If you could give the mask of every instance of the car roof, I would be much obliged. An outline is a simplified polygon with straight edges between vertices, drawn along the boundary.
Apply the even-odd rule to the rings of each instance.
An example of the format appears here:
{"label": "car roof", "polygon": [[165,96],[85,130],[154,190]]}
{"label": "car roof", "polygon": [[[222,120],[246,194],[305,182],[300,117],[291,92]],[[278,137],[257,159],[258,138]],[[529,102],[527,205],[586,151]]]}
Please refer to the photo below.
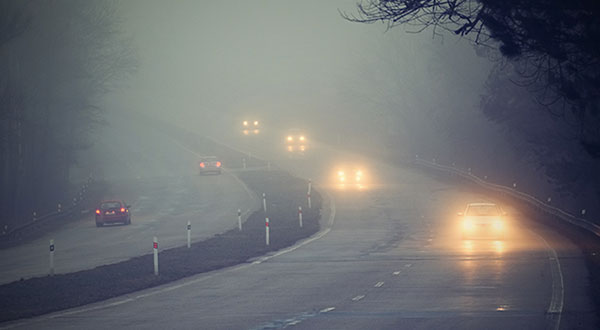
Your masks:
{"label": "car roof", "polygon": [[468,206],[495,206],[498,204],[486,202],[478,202],[476,203],[470,203],[466,205]]}
{"label": "car roof", "polygon": [[120,200],[104,200],[100,202],[100,204],[111,203],[119,203],[124,204],[124,202]]}

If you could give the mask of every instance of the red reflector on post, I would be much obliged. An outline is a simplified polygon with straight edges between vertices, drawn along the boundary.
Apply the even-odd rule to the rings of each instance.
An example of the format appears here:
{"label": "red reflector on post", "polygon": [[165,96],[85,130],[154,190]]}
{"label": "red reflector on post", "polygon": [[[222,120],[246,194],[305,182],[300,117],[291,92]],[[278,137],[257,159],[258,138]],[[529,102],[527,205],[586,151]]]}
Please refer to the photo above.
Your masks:
{"label": "red reflector on post", "polygon": [[156,249],[158,249],[158,243],[156,242],[153,243],[153,248]]}

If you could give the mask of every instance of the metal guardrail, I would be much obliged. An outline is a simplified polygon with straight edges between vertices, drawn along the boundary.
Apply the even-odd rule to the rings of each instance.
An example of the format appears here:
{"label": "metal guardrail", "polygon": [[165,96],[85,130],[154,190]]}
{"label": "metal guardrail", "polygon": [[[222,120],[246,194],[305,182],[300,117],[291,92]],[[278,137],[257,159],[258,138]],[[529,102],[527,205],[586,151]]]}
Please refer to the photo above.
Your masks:
{"label": "metal guardrail", "polygon": [[476,176],[469,171],[465,171],[451,166],[442,165],[435,162],[428,161],[417,156],[414,161],[414,164],[458,176],[471,181],[487,189],[504,194],[523,201],[546,213],[550,214],[566,222],[590,232],[600,238],[600,226],[597,225],[585,219],[576,216],[540,200],[535,197],[519,191],[513,188],[488,182],[481,178]]}
{"label": "metal guardrail", "polygon": [[9,239],[14,236],[18,236],[18,234],[35,226],[43,224],[70,216],[78,211],[81,212],[80,206],[82,201],[85,199],[89,186],[93,180],[91,175],[81,187],[77,195],[72,200],[72,204],[64,209],[62,203],[57,203],[57,210],[40,216],[35,212],[33,212],[31,220],[23,222],[16,226],[12,227],[5,225],[0,232],[0,239]]}

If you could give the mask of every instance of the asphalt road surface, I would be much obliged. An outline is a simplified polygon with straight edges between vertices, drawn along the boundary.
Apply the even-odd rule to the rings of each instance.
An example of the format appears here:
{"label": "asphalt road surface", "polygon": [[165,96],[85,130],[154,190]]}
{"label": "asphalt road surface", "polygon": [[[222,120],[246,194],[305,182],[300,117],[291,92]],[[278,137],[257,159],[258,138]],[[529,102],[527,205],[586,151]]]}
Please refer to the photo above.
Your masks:
{"label": "asphalt road surface", "polygon": [[152,252],[152,236],[158,236],[161,249],[185,245],[187,237],[186,227],[187,221],[191,221],[193,241],[201,240],[237,226],[237,208],[242,209],[245,215],[261,206],[253,191],[249,191],[241,181],[227,171],[222,175],[198,175],[197,167],[199,156],[197,151],[188,149],[160,133],[153,131],[129,121],[116,121],[111,123],[96,149],[98,155],[94,162],[94,176],[99,180],[107,180],[109,188],[104,199],[123,199],[131,205],[132,225],[111,225],[100,228],[95,227],[93,211],[78,221],[70,223],[46,234],[41,238],[13,248],[0,250],[0,283],[6,283],[25,278],[47,275],[49,271],[49,239],[55,239],[55,273],[66,273],[116,262]]}
{"label": "asphalt road surface", "polygon": [[362,188],[330,184],[330,173],[340,159],[357,161],[360,157],[323,148],[310,157],[281,161],[278,165],[319,182],[319,189],[328,192],[328,202],[323,213],[323,227],[320,233],[294,247],[246,264],[185,279],[174,283],[91,305],[7,325],[17,328],[103,329],[107,328],[256,329],[276,329],[292,327],[296,329],[559,329],[594,328],[596,323],[587,289],[587,271],[580,253],[574,245],[553,231],[526,218],[508,205],[510,217],[506,240],[462,240],[456,212],[461,211],[467,202],[490,200],[486,197],[436,181],[419,172],[372,162],[368,163],[371,182]]}

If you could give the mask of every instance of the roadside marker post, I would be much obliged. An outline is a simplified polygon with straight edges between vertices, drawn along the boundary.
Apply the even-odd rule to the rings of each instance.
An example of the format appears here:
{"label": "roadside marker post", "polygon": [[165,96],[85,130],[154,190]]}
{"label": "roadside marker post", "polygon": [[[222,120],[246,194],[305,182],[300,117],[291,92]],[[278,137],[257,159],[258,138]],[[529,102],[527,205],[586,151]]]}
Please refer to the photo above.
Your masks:
{"label": "roadside marker post", "polygon": [[303,219],[302,208],[300,205],[298,208],[299,224],[299,225],[302,229],[303,225]]}
{"label": "roadside marker post", "polygon": [[262,194],[263,202],[263,208],[265,214],[267,211],[266,196],[266,194],[264,193]]}
{"label": "roadside marker post", "polygon": [[310,178],[308,184],[307,200],[308,208],[310,209],[312,208],[311,203],[311,195],[312,181]]}
{"label": "roadside marker post", "polygon": [[187,248],[190,248],[191,246],[191,223],[189,220],[187,223]]}
{"label": "roadside marker post", "polygon": [[270,234],[269,219],[267,216],[265,219],[265,226],[266,236],[265,235],[266,242],[267,247],[270,243]]}
{"label": "roadside marker post", "polygon": [[238,209],[237,212],[238,221],[238,225],[239,231],[242,231],[242,227],[241,214],[241,209]]}
{"label": "roadside marker post", "polygon": [[54,239],[51,239],[49,243],[49,273],[52,277],[55,273],[54,266],[54,252],[55,250]]}
{"label": "roadside marker post", "polygon": [[158,240],[156,236],[154,236],[153,239],[153,250],[154,258],[153,256],[154,262],[154,275],[158,276],[159,275],[158,254]]}

